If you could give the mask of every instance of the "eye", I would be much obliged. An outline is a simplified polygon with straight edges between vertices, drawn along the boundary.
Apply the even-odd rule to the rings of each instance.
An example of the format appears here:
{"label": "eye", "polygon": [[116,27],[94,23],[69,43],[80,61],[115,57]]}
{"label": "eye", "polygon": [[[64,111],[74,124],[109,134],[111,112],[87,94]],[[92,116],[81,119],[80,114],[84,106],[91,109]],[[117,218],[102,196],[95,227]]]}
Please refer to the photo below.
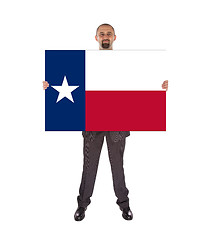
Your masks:
{"label": "eye", "polygon": [[100,33],[100,36],[103,37],[105,35],[102,33]]}

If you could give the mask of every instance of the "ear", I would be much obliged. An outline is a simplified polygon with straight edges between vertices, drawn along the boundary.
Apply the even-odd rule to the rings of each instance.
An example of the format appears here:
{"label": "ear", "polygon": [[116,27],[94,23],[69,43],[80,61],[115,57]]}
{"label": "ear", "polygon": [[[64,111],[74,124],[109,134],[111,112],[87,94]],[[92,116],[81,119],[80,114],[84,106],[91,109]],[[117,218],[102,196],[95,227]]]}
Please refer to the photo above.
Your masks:
{"label": "ear", "polygon": [[114,42],[116,39],[116,34],[114,37]]}
{"label": "ear", "polygon": [[96,34],[95,37],[96,41],[98,41]]}

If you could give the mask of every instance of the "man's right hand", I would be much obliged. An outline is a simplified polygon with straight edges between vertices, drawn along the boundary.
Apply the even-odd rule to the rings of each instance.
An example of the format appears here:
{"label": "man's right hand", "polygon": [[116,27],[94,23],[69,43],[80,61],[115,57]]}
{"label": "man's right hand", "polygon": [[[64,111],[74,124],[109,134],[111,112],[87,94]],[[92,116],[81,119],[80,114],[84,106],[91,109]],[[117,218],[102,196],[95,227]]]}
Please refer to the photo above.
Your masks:
{"label": "man's right hand", "polygon": [[49,83],[47,81],[43,81],[43,89],[45,90],[49,87]]}

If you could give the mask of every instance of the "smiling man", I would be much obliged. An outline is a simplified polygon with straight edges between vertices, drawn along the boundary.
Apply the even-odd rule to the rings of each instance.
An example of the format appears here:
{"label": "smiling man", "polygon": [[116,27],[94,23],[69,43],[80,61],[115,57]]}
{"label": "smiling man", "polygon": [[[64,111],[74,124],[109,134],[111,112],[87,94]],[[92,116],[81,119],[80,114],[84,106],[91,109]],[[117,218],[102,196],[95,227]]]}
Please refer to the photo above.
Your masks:
{"label": "smiling man", "polygon": [[[123,156],[125,145],[125,138],[130,135],[130,132],[100,131],[87,131],[82,133],[84,137],[84,161],[82,177],[81,183],[79,191],[78,202],[78,208],[74,216],[75,220],[78,221],[82,220],[85,216],[85,212],[87,208],[91,201],[90,199],[92,195],[94,187],[99,161],[101,151],[105,137],[107,143],[109,158],[111,166],[113,181],[114,190],[117,198],[117,203],[122,211],[122,215],[124,219],[128,220],[132,220],[133,216],[129,206],[128,189],[126,188],[124,172],[123,163]],[[96,33],[95,39],[99,44],[99,50],[113,50],[113,43],[116,39],[114,28],[108,24],[102,24],[97,28]],[[103,202],[103,206],[106,205],[106,198],[104,204]]]}
{"label": "smiling man", "polygon": [[[133,220],[133,215],[129,205],[128,190],[126,186],[125,179],[123,164],[123,158],[126,140],[126,137],[130,135],[130,131],[83,131],[82,134],[84,138],[83,154],[84,154],[83,170],[81,182],[79,190],[79,195],[77,198],[78,203],[78,207],[74,215],[74,219],[77,221],[83,220],[85,216],[85,212],[88,206],[91,202],[90,198],[91,198],[94,188],[95,181],[101,152],[104,140],[106,138],[107,145],[112,174],[114,191],[117,198],[117,202],[122,212],[122,217],[126,220]],[[95,39],[99,44],[99,50],[113,50],[113,43],[116,39],[115,30],[111,25],[107,24],[102,24],[97,28],[96,33]],[[168,79],[162,83],[162,88],[168,90]],[[44,81],[43,84],[43,88],[47,89],[49,86],[48,82]],[[106,205],[107,196],[102,204],[102,210]],[[102,216],[101,212],[99,215]]]}
{"label": "smiling man", "polygon": [[113,48],[113,43],[116,39],[116,37],[114,29],[111,25],[105,24],[103,24],[98,27],[96,31],[96,35],[95,38],[97,42],[98,40],[99,46],[99,50],[112,50]]}

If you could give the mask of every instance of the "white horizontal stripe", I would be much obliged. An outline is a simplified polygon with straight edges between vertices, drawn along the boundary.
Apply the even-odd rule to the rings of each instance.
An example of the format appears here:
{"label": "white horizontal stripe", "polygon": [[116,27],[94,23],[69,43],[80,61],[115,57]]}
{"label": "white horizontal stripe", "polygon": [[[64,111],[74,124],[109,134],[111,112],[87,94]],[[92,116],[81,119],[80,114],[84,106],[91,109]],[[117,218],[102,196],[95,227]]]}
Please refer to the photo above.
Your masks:
{"label": "white horizontal stripe", "polygon": [[129,50],[125,51],[117,50],[114,51],[110,50],[102,50],[94,51],[86,50],[86,90],[162,90],[161,85],[163,81],[168,79],[168,65],[170,64],[168,61],[168,51],[147,51]]}

